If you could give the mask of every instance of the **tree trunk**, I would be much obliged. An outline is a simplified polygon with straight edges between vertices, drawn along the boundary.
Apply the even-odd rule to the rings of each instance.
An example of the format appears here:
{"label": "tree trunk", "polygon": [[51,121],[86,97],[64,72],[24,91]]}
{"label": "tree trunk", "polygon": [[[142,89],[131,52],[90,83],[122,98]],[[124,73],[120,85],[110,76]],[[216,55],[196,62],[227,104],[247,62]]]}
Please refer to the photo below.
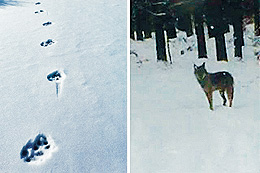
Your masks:
{"label": "tree trunk", "polygon": [[167,34],[167,38],[170,39],[177,38],[177,34],[174,22],[174,19],[172,18],[168,18],[168,19],[165,24],[165,26]]}
{"label": "tree trunk", "polygon": [[151,16],[144,8],[143,12],[143,16],[142,25],[143,25],[142,27],[144,31],[144,36],[147,40],[147,38],[152,38],[151,32],[152,28],[151,20]]}
{"label": "tree trunk", "polygon": [[195,30],[197,37],[198,53],[198,58],[207,58],[207,55],[206,44],[204,31],[203,20],[202,13],[200,12],[196,13],[195,11]]}
{"label": "tree trunk", "polygon": [[135,32],[134,27],[134,18],[133,20],[134,12],[133,11],[134,7],[133,9],[134,2],[135,1],[131,0],[130,5],[130,38],[134,40],[135,39],[134,34],[134,30]]}
{"label": "tree trunk", "polygon": [[206,44],[204,32],[203,23],[199,23],[195,25],[198,25],[195,27],[197,36],[198,52],[198,58],[207,58],[207,55]]}
{"label": "tree trunk", "polygon": [[243,30],[242,27],[242,15],[237,13],[236,13],[237,15],[233,17],[233,21],[234,33],[234,39],[235,53],[235,57],[240,57],[238,58],[242,59],[242,46],[244,46]]}
{"label": "tree trunk", "polygon": [[226,50],[225,39],[224,34],[220,34],[220,35],[215,36],[216,46],[217,57],[217,61],[228,61],[227,56]]}
{"label": "tree trunk", "polygon": [[208,32],[210,37],[215,37],[216,46],[217,60],[218,61],[228,61],[227,56],[226,50],[225,39],[224,34],[228,32],[229,32],[229,27],[224,15],[224,4],[221,3],[225,1],[217,0],[213,0],[211,1],[207,1],[206,6],[206,10],[205,10],[208,28]]}
{"label": "tree trunk", "polygon": [[166,10],[166,16],[164,18],[164,23],[165,29],[167,33],[167,38],[170,39],[177,38],[177,34],[175,26],[176,19],[172,16],[172,11],[171,13],[168,7]]}
{"label": "tree trunk", "polygon": [[260,36],[260,31],[259,16],[260,18],[259,9],[259,0],[254,0],[254,16],[255,30],[255,34],[256,36]]}
{"label": "tree trunk", "polygon": [[142,26],[142,22],[141,24],[142,20],[141,19],[142,15],[141,17],[142,13],[140,9],[139,8],[136,18],[136,28],[137,40],[139,40],[143,41]]}
{"label": "tree trunk", "polygon": [[155,31],[156,29],[156,43],[157,59],[159,61],[167,61],[166,55],[165,40],[164,32],[163,27],[163,23],[161,19],[161,17],[157,17],[156,22]]}

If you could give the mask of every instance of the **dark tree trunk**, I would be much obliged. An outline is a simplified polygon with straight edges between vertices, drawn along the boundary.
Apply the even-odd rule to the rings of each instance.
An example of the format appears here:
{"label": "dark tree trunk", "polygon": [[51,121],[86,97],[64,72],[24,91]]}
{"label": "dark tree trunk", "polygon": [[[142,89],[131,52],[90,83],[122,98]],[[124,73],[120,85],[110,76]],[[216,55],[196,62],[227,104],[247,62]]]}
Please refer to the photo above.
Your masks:
{"label": "dark tree trunk", "polygon": [[203,20],[202,13],[198,10],[199,11],[195,12],[195,30],[197,37],[198,53],[198,58],[207,58],[207,55],[206,44],[204,31]]}
{"label": "dark tree trunk", "polygon": [[143,41],[142,26],[142,19],[141,21],[142,16],[142,12],[139,8],[137,15],[136,16],[136,28],[137,40],[139,40]]}
{"label": "dark tree trunk", "polygon": [[170,39],[177,38],[177,34],[174,22],[174,19],[172,18],[166,18],[168,19],[165,23],[165,27],[167,34],[167,38]]}
{"label": "dark tree trunk", "polygon": [[239,59],[240,59],[244,58],[242,56],[242,46],[235,46],[235,57],[239,57]]}
{"label": "dark tree trunk", "polygon": [[234,44],[235,48],[234,51],[235,57],[239,57],[239,59],[242,59],[242,46],[244,46],[243,29],[243,14],[244,12],[241,6],[242,0],[238,0],[236,1],[232,1],[228,4],[227,5],[225,10],[226,16],[230,18],[231,20],[231,24],[233,25],[234,31],[233,37],[234,39]]}
{"label": "dark tree trunk", "polygon": [[167,61],[166,55],[165,40],[163,27],[163,23],[161,19],[161,17],[157,17],[156,20],[155,28],[156,32],[156,43],[157,59],[159,61]]}
{"label": "dark tree trunk", "polygon": [[255,18],[254,16],[255,28],[255,34],[256,36],[260,36],[260,31],[259,16],[260,18],[259,9],[259,0],[254,0],[254,14]]}
{"label": "dark tree trunk", "polygon": [[134,40],[135,39],[134,34],[134,30],[135,32],[134,27],[134,19],[133,18],[134,14],[133,9],[134,11],[133,5],[134,7],[134,2],[135,1],[131,0],[130,5],[130,38]]}
{"label": "dark tree trunk", "polygon": [[176,28],[174,27],[170,29],[168,29],[166,30],[168,39],[172,39],[177,37],[177,35]]}
{"label": "dark tree trunk", "polygon": [[242,15],[237,14],[237,15],[233,17],[233,21],[234,33],[234,39],[235,53],[235,57],[240,57],[238,58],[242,59],[242,46],[244,46],[243,32],[242,25]]}
{"label": "dark tree trunk", "polygon": [[[143,20],[142,22],[144,30],[144,34],[145,38],[152,38],[151,32],[152,28],[152,24],[150,23],[152,23],[151,19],[151,15],[145,10],[143,12]],[[146,6],[145,8],[147,8]]]}
{"label": "dark tree trunk", "polygon": [[153,16],[155,28],[156,44],[157,57],[157,61],[167,61],[166,52],[166,48],[164,32],[164,27],[166,16],[165,17],[166,8],[164,3],[158,3],[161,1],[152,1],[154,2],[153,11]]}
{"label": "dark tree trunk", "polygon": [[188,24],[188,28],[186,32],[188,38],[189,37],[193,35],[192,25],[191,16],[191,14],[190,13],[187,14]]}
{"label": "dark tree trunk", "polygon": [[217,57],[217,61],[228,61],[227,56],[226,50],[225,39],[224,34],[220,34],[220,35],[215,36],[216,46]]}
{"label": "dark tree trunk", "polygon": [[197,37],[198,51],[198,58],[207,58],[206,42],[205,39],[204,30],[203,23],[197,23],[195,28],[196,30]]}
{"label": "dark tree trunk", "polygon": [[206,16],[208,28],[208,32],[210,37],[215,37],[216,47],[217,57],[217,61],[228,61],[227,56],[226,50],[225,39],[224,34],[228,32],[229,32],[229,27],[226,18],[224,14],[225,7],[222,0],[209,0],[207,1],[206,2],[206,8],[205,13],[206,11]]}
{"label": "dark tree trunk", "polygon": [[165,9],[166,13],[165,17],[164,18],[164,26],[167,33],[167,38],[170,39],[177,38],[177,34],[176,30],[175,25],[176,20],[175,17],[173,17],[171,10],[170,11],[169,7]]}

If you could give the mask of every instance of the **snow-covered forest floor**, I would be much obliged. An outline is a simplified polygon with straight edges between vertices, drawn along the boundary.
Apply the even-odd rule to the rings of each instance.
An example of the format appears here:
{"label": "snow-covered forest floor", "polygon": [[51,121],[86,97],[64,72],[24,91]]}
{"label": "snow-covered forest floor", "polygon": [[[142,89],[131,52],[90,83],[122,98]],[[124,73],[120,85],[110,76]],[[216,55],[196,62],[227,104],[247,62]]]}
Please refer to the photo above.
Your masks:
{"label": "snow-covered forest floor", "polygon": [[[46,173],[50,172],[61,173],[89,172],[93,173],[108,172],[126,172],[126,149],[127,145],[126,130],[126,54],[127,50],[126,39],[126,2],[118,0],[104,1],[90,1],[46,0],[38,1],[26,0],[20,1],[0,0],[0,19],[1,23],[0,32],[1,43],[0,48],[0,84],[0,139],[0,173],[17,173],[21,172],[32,173]],[[20,153],[23,147],[30,150],[35,143],[33,141],[38,134],[45,134],[50,142],[50,148],[55,145],[55,150],[46,161],[39,151],[38,156],[32,159],[41,160],[40,165],[28,164],[20,158]],[[56,81],[61,86],[57,97],[55,81],[47,81],[47,76],[57,70],[65,74],[62,82]],[[22,154],[26,155],[26,151]]]}
{"label": "snow-covered forest floor", "polygon": [[[156,62],[155,39],[149,39],[142,42],[131,40],[131,50],[139,55],[131,54],[130,58],[131,64],[131,168],[132,172],[145,173],[168,173],[173,172],[177,173],[228,172],[252,173],[259,172],[260,168],[260,67],[255,55],[252,40],[250,39],[253,35],[253,25],[248,25],[244,35],[245,41],[245,45],[243,49],[243,61],[238,61],[234,57],[233,36],[233,30],[231,26],[231,33],[225,34],[227,51],[229,62],[216,62],[215,43],[214,38],[206,38],[207,45],[208,59],[197,59],[196,37],[194,36],[188,39],[188,46],[183,40],[185,33],[179,32],[177,38],[170,41],[170,46],[173,62],[173,64],[165,64],[160,62]],[[193,64],[200,65],[206,61],[206,68],[208,72],[215,72],[224,70],[229,72],[233,75],[235,84],[234,83],[235,90],[233,104],[232,108],[222,106],[222,99],[217,91],[213,93],[213,103],[214,111],[210,111],[207,99],[194,74]],[[194,43],[193,51],[187,51],[186,48]],[[184,50],[184,55],[180,54],[181,50]]]}

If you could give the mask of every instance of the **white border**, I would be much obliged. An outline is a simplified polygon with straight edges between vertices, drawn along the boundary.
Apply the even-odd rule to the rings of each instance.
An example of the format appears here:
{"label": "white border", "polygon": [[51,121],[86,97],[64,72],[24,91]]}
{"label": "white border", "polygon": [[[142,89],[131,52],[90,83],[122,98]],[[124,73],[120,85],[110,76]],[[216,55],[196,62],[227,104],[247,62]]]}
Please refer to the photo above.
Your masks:
{"label": "white border", "polygon": [[130,0],[127,0],[127,173],[130,173]]}

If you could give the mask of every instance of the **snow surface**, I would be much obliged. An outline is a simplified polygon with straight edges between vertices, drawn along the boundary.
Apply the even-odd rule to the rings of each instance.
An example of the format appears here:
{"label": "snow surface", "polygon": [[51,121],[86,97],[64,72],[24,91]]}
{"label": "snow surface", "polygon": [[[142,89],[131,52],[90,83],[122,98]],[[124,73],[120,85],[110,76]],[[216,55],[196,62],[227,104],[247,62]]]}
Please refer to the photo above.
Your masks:
{"label": "snow surface", "polygon": [[[89,172],[93,173],[110,172],[126,173],[126,153],[127,149],[126,126],[126,38],[126,2],[119,0],[110,0],[108,4],[105,0],[94,1],[42,0],[40,5],[34,5],[39,1],[26,0],[20,1],[0,0],[0,20],[1,24],[0,31],[0,38],[1,42],[0,49],[0,79],[1,83],[0,88],[0,116],[0,139],[0,173],[17,173],[21,172],[32,173],[41,173],[53,172],[57,173],[68,172]],[[53,153],[51,158],[41,165],[29,165],[20,158],[20,151],[29,139],[33,139],[39,132],[51,137],[59,149],[57,152]],[[57,98],[54,84],[47,80],[47,75],[57,69],[63,69],[66,75],[61,95]],[[55,43],[43,48],[40,43],[49,39],[53,39]],[[46,27],[42,26],[47,20],[56,24]],[[44,12],[34,13],[41,10]]]}
{"label": "snow surface", "polygon": [[[188,44],[182,41],[186,34],[182,32],[178,32],[178,38],[171,40],[170,44],[173,62],[173,65],[156,62],[155,39],[148,39],[143,42],[131,40],[131,50],[138,54],[138,58],[133,54],[130,55],[131,68],[131,172],[146,173],[216,173],[225,172],[229,173],[233,172],[240,173],[255,173],[260,171],[260,67],[254,54],[254,48],[251,41],[248,37],[253,35],[253,26],[249,25],[245,34],[245,47],[243,48],[244,56],[243,61],[237,61],[234,57],[232,31],[226,34],[226,43],[229,62],[216,62],[215,39],[206,38],[208,55],[208,60],[201,60],[197,59],[197,52],[195,35],[188,39]],[[206,69],[210,72],[214,72],[225,70],[229,72],[233,75],[235,84],[235,90],[233,104],[232,108],[222,106],[222,99],[217,91],[213,93],[213,103],[214,111],[210,110],[206,97],[195,77],[194,73],[193,64],[200,65],[206,61]],[[194,51],[185,51],[184,55],[180,54],[181,50],[193,44]]]}

